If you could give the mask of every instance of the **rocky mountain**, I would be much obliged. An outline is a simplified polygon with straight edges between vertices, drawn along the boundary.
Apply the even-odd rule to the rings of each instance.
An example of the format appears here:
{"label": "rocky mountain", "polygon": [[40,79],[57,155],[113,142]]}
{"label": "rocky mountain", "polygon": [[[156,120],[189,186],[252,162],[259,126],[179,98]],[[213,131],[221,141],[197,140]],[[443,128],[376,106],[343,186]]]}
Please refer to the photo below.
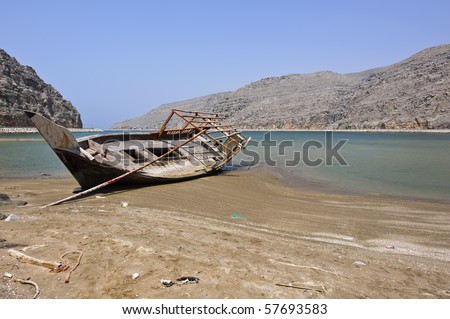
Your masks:
{"label": "rocky mountain", "polygon": [[82,128],[82,123],[80,115],[73,105],[62,97],[51,85],[47,84],[36,74],[35,70],[28,66],[23,66],[14,58],[8,55],[4,50],[0,49],[0,127],[22,127],[33,126],[26,116],[24,116],[23,111],[28,110],[42,114],[59,124],[67,127]]}
{"label": "rocky mountain", "polygon": [[401,62],[385,67],[349,74],[340,74],[328,71],[309,74],[295,74],[264,79],[249,84],[233,92],[220,93],[179,102],[162,105],[140,117],[115,124],[114,128],[158,128],[172,108],[224,113],[229,117],[229,121],[242,128],[288,129],[292,128],[323,129],[450,129],[450,45],[442,45],[424,50]]}

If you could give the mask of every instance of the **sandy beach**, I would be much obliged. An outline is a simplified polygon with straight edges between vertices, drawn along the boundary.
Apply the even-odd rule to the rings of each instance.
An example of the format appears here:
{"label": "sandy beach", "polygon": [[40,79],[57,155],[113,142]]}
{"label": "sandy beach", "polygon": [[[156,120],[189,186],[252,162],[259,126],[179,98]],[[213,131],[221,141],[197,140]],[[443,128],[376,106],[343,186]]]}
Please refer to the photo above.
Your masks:
{"label": "sandy beach", "polygon": [[[30,278],[42,289],[38,298],[450,298],[450,204],[390,198],[359,196],[288,186],[279,175],[263,170],[248,171],[232,171],[219,175],[173,184],[134,188],[110,188],[83,199],[44,209],[40,206],[71,195],[72,188],[79,186],[74,179],[1,180],[0,192],[29,203],[25,207],[0,206],[0,212],[6,215],[15,214],[21,219],[12,222],[0,221],[0,273],[9,272],[17,278]],[[66,252],[83,251],[79,267],[71,274],[70,283],[63,282],[67,272],[51,273],[45,268],[20,262],[8,254],[10,248],[43,260],[56,261]],[[0,288],[0,298],[31,298],[35,287],[3,278]],[[199,277],[199,283],[164,286],[159,282],[163,279],[175,281],[182,276]],[[66,257],[71,267],[75,265],[77,254]],[[136,280],[130,276],[134,273],[140,274]]]}

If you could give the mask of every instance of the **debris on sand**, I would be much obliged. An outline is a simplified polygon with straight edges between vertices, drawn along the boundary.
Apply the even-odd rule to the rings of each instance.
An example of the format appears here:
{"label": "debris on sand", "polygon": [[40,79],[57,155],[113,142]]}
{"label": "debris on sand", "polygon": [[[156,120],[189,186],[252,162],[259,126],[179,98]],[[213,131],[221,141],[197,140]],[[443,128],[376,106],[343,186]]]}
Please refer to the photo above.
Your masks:
{"label": "debris on sand", "polygon": [[4,194],[0,194],[0,205],[10,205],[12,202],[8,195]]}
{"label": "debris on sand", "polygon": [[161,279],[160,281],[163,285],[167,287],[170,287],[175,284],[174,283],[172,280],[166,279]]}
{"label": "debris on sand", "polygon": [[47,268],[51,270],[56,269],[62,267],[62,263],[60,262],[47,261],[38,259],[24,254],[20,252],[13,249],[9,249],[8,252],[10,256],[14,257],[19,261],[23,263],[27,263],[40,266]]}
{"label": "debris on sand", "polygon": [[175,279],[181,283],[181,284],[185,284],[198,283],[200,279],[196,277],[192,276],[185,276],[177,279]]}
{"label": "debris on sand", "polygon": [[32,298],[32,299],[36,299],[39,294],[40,294],[40,290],[39,286],[35,282],[28,279],[14,278],[13,274],[9,273],[5,272],[7,273],[4,273],[4,278],[8,279],[12,279],[15,282],[20,282],[18,283],[33,285],[35,288],[35,293]]}
{"label": "debris on sand", "polygon": [[[47,261],[39,259],[32,257],[20,252],[13,249],[9,249],[8,252],[10,256],[15,257],[19,261],[23,263],[27,263],[43,267],[48,268],[50,272],[55,273],[65,272],[63,271],[69,270],[67,274],[65,279],[65,283],[69,283],[71,274],[75,270],[76,270],[80,263],[83,255],[83,251],[76,251],[68,252],[64,254],[60,257],[61,261],[59,262]],[[67,261],[63,259],[70,254],[78,254],[78,258],[76,263],[72,268]]]}
{"label": "debris on sand", "polygon": [[[9,196],[6,194],[0,194],[0,206],[12,205],[15,206],[23,206],[27,205],[27,203],[26,201],[18,200],[11,200],[10,196]],[[14,196],[17,197],[19,196]]]}
{"label": "debris on sand", "polygon": [[278,283],[275,285],[278,286],[284,287],[297,289],[307,291],[315,291],[321,293],[323,293],[325,289],[322,287],[310,287],[306,285],[302,284],[303,285],[295,285],[291,283],[286,284],[282,284]]}
{"label": "debris on sand", "polygon": [[6,278],[11,279],[13,276],[11,273],[5,272],[3,276]]}
{"label": "debris on sand", "polygon": [[19,216],[15,215],[16,214],[13,214],[9,215],[7,218],[6,216],[5,222],[11,222],[16,221],[20,219]]}
{"label": "debris on sand", "polygon": [[360,261],[356,261],[352,263],[354,264],[353,265],[357,266],[358,267],[362,267],[367,266],[366,264]]}
{"label": "debris on sand", "polygon": [[131,273],[131,278],[134,280],[140,277],[140,274],[138,273],[133,273],[132,275]]}
{"label": "debris on sand", "polygon": [[167,279],[163,279],[159,281],[165,286],[168,287],[170,287],[174,285],[178,285],[191,284],[198,283],[200,279],[198,277],[190,276],[184,276],[176,279],[177,282]]}

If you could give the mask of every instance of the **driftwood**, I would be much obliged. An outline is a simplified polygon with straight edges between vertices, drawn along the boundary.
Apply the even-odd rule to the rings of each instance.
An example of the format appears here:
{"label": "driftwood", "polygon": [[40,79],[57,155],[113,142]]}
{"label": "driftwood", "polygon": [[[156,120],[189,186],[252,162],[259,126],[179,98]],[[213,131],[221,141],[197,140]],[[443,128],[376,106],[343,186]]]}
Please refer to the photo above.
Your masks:
{"label": "driftwood", "polygon": [[[51,262],[38,259],[24,254],[13,249],[8,250],[8,252],[12,257],[14,257],[21,262],[41,266],[50,269],[50,272],[56,273],[63,272],[71,268],[68,273],[65,278],[65,283],[69,283],[72,272],[77,269],[80,264],[83,253],[82,251],[76,251],[68,252],[62,255],[60,262]],[[70,254],[77,254],[79,255],[76,263],[74,267],[69,266],[68,262],[64,261],[63,258]],[[36,298],[39,293],[39,288],[36,283],[28,280],[18,279],[14,278],[13,280],[26,284],[30,284],[36,286],[36,293],[33,299]]]}
{"label": "driftwood", "polygon": [[35,287],[35,293],[32,299],[36,299],[37,297],[40,293],[40,289],[38,285],[34,281],[22,279],[20,278],[13,278],[13,281],[18,282],[23,284],[27,284],[32,285]]}
{"label": "driftwood", "polygon": [[35,293],[32,299],[36,299],[40,292],[40,290],[39,286],[35,282],[28,279],[14,278],[14,275],[10,273],[4,273],[4,278],[11,279],[15,282],[20,282],[18,283],[33,285],[35,288]]}
{"label": "driftwood", "polygon": [[333,271],[326,270],[318,267],[310,266],[306,266],[289,263],[276,260],[272,259],[269,259],[269,261],[278,263],[284,265],[298,268],[302,268],[315,270],[324,272],[336,275],[337,276],[339,276],[339,274]]}
{"label": "driftwood", "polygon": [[27,263],[44,267],[48,268],[52,270],[60,268],[63,264],[60,262],[54,262],[41,260],[24,254],[20,252],[13,249],[9,249],[8,252],[12,257],[14,257],[20,261],[20,262]]}
{"label": "driftwood", "polygon": [[295,286],[297,285],[287,284],[281,284],[277,283],[276,286],[286,287],[291,288],[303,290],[307,291],[308,290],[316,291],[320,293],[324,292],[322,291],[324,290],[309,287]]}

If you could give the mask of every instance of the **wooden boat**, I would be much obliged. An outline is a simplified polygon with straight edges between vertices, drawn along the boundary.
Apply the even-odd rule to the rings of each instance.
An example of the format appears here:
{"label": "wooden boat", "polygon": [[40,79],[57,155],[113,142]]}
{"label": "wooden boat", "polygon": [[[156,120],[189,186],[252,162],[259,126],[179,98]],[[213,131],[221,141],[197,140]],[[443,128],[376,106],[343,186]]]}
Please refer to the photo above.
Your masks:
{"label": "wooden boat", "polygon": [[87,189],[116,178],[118,183],[138,184],[147,183],[167,183],[211,174],[221,169],[238,153],[244,148],[249,140],[229,124],[224,123],[224,117],[214,113],[184,111],[174,109],[158,131],[152,132],[137,132],[97,135],[76,139],[68,129],[56,124],[44,117],[35,113],[26,111],[27,115],[56,154],[61,160],[83,189]]}

